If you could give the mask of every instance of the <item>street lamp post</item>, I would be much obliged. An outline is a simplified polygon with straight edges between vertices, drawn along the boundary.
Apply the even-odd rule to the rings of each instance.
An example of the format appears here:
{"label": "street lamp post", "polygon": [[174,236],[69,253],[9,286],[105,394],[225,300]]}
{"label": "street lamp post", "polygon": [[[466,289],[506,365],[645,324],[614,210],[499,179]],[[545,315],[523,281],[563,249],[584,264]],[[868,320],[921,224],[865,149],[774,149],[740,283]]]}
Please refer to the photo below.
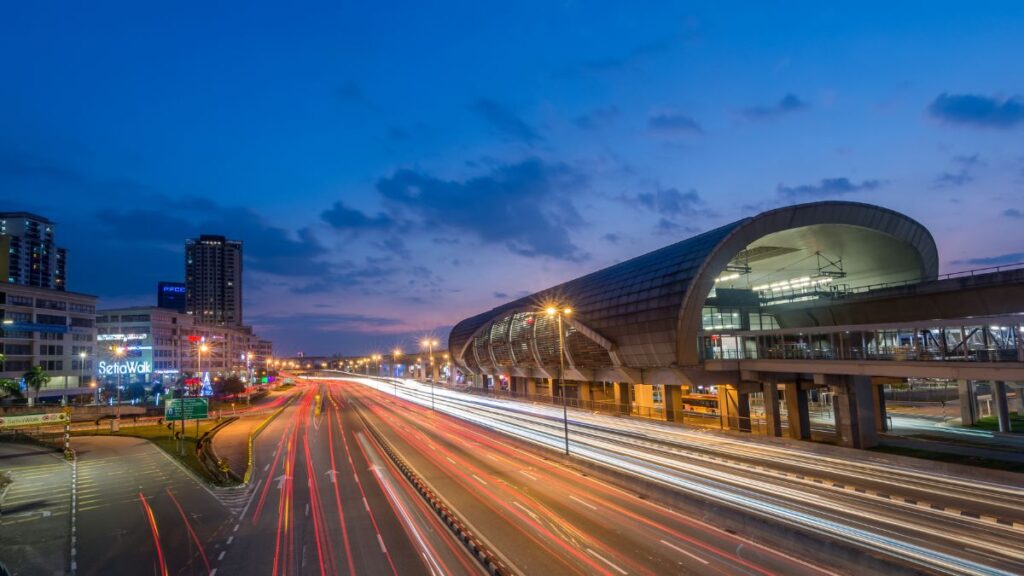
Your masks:
{"label": "street lamp post", "polygon": [[[80,365],[79,388],[83,387],[84,374],[85,360],[87,355],[85,351],[83,350],[79,352]],[[66,397],[65,399],[65,405],[66,403]]]}
{"label": "street lamp post", "polygon": [[[115,362],[115,368],[117,372],[117,377],[116,381],[117,391],[116,396],[117,400],[116,413],[115,417],[119,430],[121,399],[121,371],[116,361]],[[119,360],[127,353],[125,347],[117,346],[112,349],[116,359]]]}
{"label": "street lamp post", "polygon": [[563,408],[563,419],[565,443],[565,453],[569,456],[569,435],[567,415],[567,402],[564,384],[564,332],[562,322],[563,315],[567,316],[572,314],[572,309],[569,307],[559,308],[554,306],[549,306],[546,310],[547,316],[557,318],[559,342],[559,380],[560,392]]}
{"label": "street lamp post", "polygon": [[423,341],[422,345],[428,347],[428,365],[430,366],[431,376],[430,380],[431,384],[431,409],[435,411],[434,394],[435,377],[433,373],[434,363],[432,352],[434,346],[438,344],[436,340],[428,338]]}
{"label": "street lamp post", "polygon": [[[398,382],[397,373],[397,368],[393,370],[394,374],[392,376],[393,380],[394,390],[394,396],[397,397],[397,380]],[[396,348],[393,352],[393,356],[394,362],[396,365],[398,360],[402,354],[401,350]]]}

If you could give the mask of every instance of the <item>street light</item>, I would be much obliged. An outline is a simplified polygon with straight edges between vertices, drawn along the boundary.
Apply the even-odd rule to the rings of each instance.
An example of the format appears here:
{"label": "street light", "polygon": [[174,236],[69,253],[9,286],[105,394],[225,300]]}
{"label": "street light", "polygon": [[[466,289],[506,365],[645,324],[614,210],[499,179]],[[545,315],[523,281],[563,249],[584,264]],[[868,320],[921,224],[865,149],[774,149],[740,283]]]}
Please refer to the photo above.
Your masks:
{"label": "street light", "polygon": [[428,348],[428,362],[431,372],[431,409],[434,410],[434,384],[435,376],[433,373],[434,365],[432,351],[434,346],[438,345],[437,340],[426,338],[420,344]]}
{"label": "street light", "polygon": [[126,353],[126,348],[121,346],[117,346],[112,348],[115,358],[115,368],[117,372],[117,378],[116,382],[117,386],[117,403],[115,420],[117,420],[119,429],[121,400],[121,371],[116,360],[123,358]]}
{"label": "street light", "polygon": [[[79,389],[83,386],[84,375],[84,371],[85,359],[87,355],[85,351],[83,350],[79,352],[80,364],[80,368]],[[67,387],[67,380],[65,377],[65,393],[63,403],[67,406],[67,395],[66,391]]]}
{"label": "street light", "polygon": [[563,419],[565,442],[565,453],[569,456],[569,435],[567,415],[567,403],[564,382],[564,333],[562,323],[563,315],[568,316],[572,314],[572,309],[569,307],[562,308],[554,306],[548,306],[546,309],[546,314],[557,319],[559,342],[559,378],[560,394],[562,399],[563,411]]}

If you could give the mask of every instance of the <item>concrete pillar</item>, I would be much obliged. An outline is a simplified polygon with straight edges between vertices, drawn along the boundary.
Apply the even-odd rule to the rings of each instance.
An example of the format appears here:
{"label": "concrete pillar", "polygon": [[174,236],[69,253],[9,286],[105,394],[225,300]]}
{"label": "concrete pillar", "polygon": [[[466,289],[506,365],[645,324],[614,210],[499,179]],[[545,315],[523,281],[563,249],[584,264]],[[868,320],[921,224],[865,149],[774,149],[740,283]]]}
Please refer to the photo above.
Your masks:
{"label": "concrete pillar", "polygon": [[838,380],[837,384],[832,385],[835,407],[835,426],[841,445],[854,448],[868,448],[878,445],[875,421],[875,407],[872,402],[872,386],[870,376],[843,376],[829,380]]}
{"label": "concrete pillar", "polygon": [[787,410],[787,425],[789,437],[796,439],[810,439],[810,424],[807,391],[801,388],[799,382],[784,383],[784,393]]}
{"label": "concrete pillar", "polygon": [[538,395],[537,386],[537,380],[531,377],[526,379],[526,395],[531,397]]}
{"label": "concrete pillar", "polygon": [[974,426],[977,422],[978,417],[977,410],[977,403],[973,383],[968,380],[958,380],[958,392],[962,426]]}
{"label": "concrete pillar", "polygon": [[888,431],[888,422],[886,410],[886,403],[884,393],[884,384],[874,384],[872,387],[872,402],[875,409],[875,429],[879,432],[884,432]]}
{"label": "concrete pillar", "polygon": [[613,389],[615,402],[622,414],[629,414],[631,411],[631,407],[630,384],[626,382],[615,382],[613,385]]}
{"label": "concrete pillar", "polygon": [[996,409],[999,431],[1006,433],[1011,431],[1005,382],[1001,381],[994,381],[992,388],[992,393]]}
{"label": "concrete pillar", "polygon": [[589,408],[592,399],[591,388],[591,382],[577,382],[577,397],[581,406]]}
{"label": "concrete pillar", "polygon": [[766,435],[777,437],[781,437],[781,416],[779,399],[778,394],[778,387],[776,381],[762,382],[762,389],[766,419]]}
{"label": "concrete pillar", "polygon": [[547,378],[546,381],[547,387],[543,391],[541,395],[551,397],[555,396],[555,380],[551,378]]}
{"label": "concrete pillar", "polygon": [[731,385],[718,385],[718,392],[720,416],[723,429],[733,429],[750,432],[750,425],[749,394],[741,391]]}
{"label": "concrete pillar", "polygon": [[438,382],[439,378],[439,368],[440,368],[439,364],[435,362],[432,366],[432,378],[434,382]]}
{"label": "concrete pillar", "polygon": [[[666,419],[669,421],[682,421],[682,394],[683,386],[677,385],[665,385],[664,390],[664,400]],[[677,411],[679,413],[677,418]]]}

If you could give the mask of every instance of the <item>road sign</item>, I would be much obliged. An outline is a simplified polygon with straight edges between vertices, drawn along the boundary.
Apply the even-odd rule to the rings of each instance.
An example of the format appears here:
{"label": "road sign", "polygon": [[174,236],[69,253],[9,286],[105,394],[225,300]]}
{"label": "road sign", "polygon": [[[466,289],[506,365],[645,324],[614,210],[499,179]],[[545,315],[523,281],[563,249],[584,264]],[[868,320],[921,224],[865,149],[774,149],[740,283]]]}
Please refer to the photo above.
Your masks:
{"label": "road sign", "polygon": [[167,421],[176,421],[208,418],[208,399],[187,397],[183,399],[165,399],[165,415],[164,419]]}
{"label": "road sign", "polygon": [[58,424],[68,420],[68,415],[64,412],[55,412],[51,413],[0,417],[0,428],[9,427]]}

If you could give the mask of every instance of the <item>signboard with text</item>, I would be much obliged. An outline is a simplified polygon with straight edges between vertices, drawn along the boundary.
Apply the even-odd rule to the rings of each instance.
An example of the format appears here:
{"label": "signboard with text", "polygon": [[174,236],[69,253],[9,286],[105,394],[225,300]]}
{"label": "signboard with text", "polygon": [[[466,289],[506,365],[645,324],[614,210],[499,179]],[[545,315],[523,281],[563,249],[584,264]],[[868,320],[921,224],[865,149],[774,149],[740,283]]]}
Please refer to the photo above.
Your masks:
{"label": "signboard with text", "polygon": [[55,412],[53,413],[13,416],[0,417],[0,428],[9,427],[58,424],[67,421],[68,417],[65,412]]}
{"label": "signboard with text", "polygon": [[208,399],[204,398],[192,398],[188,397],[183,399],[165,399],[165,414],[164,419],[167,421],[174,421],[200,419],[208,418]]}

